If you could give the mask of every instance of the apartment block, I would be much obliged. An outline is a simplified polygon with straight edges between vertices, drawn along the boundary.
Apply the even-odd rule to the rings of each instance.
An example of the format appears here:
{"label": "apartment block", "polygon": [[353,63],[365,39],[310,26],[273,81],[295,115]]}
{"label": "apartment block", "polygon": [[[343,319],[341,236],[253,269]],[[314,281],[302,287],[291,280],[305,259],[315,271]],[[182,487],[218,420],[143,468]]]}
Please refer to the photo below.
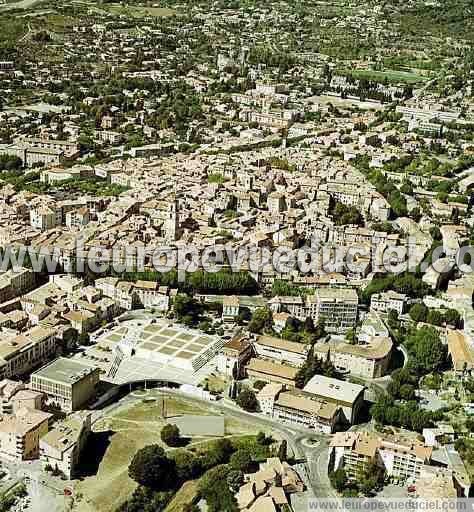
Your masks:
{"label": "apartment block", "polygon": [[432,448],[425,446],[421,441],[405,439],[401,437],[381,437],[373,433],[365,432],[342,432],[334,435],[330,445],[330,469],[344,468],[349,478],[355,478],[364,465],[371,463],[375,463],[386,471],[387,476],[401,482],[414,482],[420,477],[423,466],[431,461]]}
{"label": "apartment block", "polygon": [[384,313],[388,313],[391,309],[401,315],[404,310],[407,303],[408,298],[406,295],[391,291],[381,293],[372,295],[371,298],[371,302],[370,306],[372,310]]}
{"label": "apartment block", "polygon": [[287,390],[284,385],[278,384],[268,384],[258,393],[257,397],[261,411],[265,414],[279,421],[313,429],[318,432],[328,434],[332,433],[341,422],[342,411],[338,405],[319,398],[312,394],[299,390],[292,389]]}
{"label": "apartment block", "polygon": [[62,219],[62,214],[60,210],[45,205],[34,209],[30,210],[30,223],[31,227],[36,228],[42,231],[46,231],[55,227],[61,225]]}
{"label": "apartment block", "polygon": [[344,288],[337,288],[323,287],[315,290],[315,294],[304,297],[287,297],[279,296],[272,298],[269,302],[269,306],[276,314],[286,309],[290,315],[303,321],[310,316],[315,323],[324,320],[325,328],[328,332],[341,333],[349,329],[354,327],[357,321],[358,309],[358,297],[357,293],[354,289]]}
{"label": "apartment block", "polygon": [[55,355],[57,349],[55,335],[56,330],[48,329],[38,326],[36,326],[19,335],[9,338],[4,339],[0,341],[0,379],[15,377],[24,375],[33,369],[43,364]]}
{"label": "apartment block", "polygon": [[23,408],[13,415],[5,415],[0,418],[0,457],[10,461],[17,462],[38,458],[39,454],[39,441],[48,431],[51,414],[42,411]]}

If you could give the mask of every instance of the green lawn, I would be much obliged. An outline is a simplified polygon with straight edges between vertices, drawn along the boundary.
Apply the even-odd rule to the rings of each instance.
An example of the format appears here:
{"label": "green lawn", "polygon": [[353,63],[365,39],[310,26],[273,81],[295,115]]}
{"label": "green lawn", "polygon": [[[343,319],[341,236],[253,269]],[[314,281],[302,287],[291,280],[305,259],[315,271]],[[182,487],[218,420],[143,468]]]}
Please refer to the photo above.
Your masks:
{"label": "green lawn", "polygon": [[128,5],[124,6],[115,2],[110,4],[106,4],[100,7],[118,15],[125,15],[136,18],[153,17],[167,17],[175,15],[176,11],[168,8],[164,8],[141,6]]}
{"label": "green lawn", "polygon": [[372,80],[380,82],[386,80],[393,84],[398,83],[415,84],[429,80],[428,77],[413,73],[408,72],[391,70],[383,71],[359,70],[345,70],[344,74],[352,75],[354,78]]}

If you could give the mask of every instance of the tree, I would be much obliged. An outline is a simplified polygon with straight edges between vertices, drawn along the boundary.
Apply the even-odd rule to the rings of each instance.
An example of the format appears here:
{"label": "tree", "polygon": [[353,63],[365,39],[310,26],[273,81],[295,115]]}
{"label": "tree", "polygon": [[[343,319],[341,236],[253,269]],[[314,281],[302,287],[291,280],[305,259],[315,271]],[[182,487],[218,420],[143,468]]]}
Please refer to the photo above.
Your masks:
{"label": "tree", "polygon": [[444,321],[448,324],[453,326],[459,328],[462,326],[462,318],[458,310],[452,309],[448,309],[444,314]]}
{"label": "tree", "polygon": [[248,325],[249,331],[256,334],[260,334],[267,330],[271,329],[272,323],[272,313],[270,309],[265,307],[256,309],[252,316],[252,318]]}
{"label": "tree", "polygon": [[363,465],[357,475],[357,484],[360,490],[365,496],[369,496],[373,494],[376,490],[380,489],[383,484],[385,476],[384,470],[378,466],[375,462],[370,462]]}
{"label": "tree", "polygon": [[315,356],[313,348],[311,348],[308,353],[306,361],[296,374],[295,381],[297,387],[301,389],[310,381],[313,376],[318,374],[330,377],[335,377],[337,373],[334,367],[330,361],[324,361]]}
{"label": "tree", "polygon": [[200,510],[201,510],[197,504],[191,503],[186,503],[188,504],[184,504],[182,511],[183,512],[200,512]]}
{"label": "tree", "polygon": [[228,465],[218,465],[205,473],[199,482],[199,493],[206,501],[208,512],[237,512],[238,508],[236,500],[233,494],[230,490],[227,481],[228,476],[232,470]]}
{"label": "tree", "polygon": [[239,365],[239,363],[237,362],[235,362],[232,369],[232,376],[234,380],[238,380],[240,376]]}
{"label": "tree", "polygon": [[179,294],[174,298],[173,309],[178,321],[188,324],[193,324],[197,322],[201,313],[202,309],[201,305],[193,298],[188,295],[184,294]]}
{"label": "tree", "polygon": [[409,363],[411,368],[415,369],[420,376],[440,369],[446,360],[446,348],[441,341],[438,332],[432,327],[424,326],[412,333],[406,338],[405,345],[409,351],[410,357]]}
{"label": "tree", "polygon": [[304,322],[304,331],[308,333],[313,334],[315,331],[315,326],[312,318],[311,317],[307,317]]}
{"label": "tree", "polygon": [[130,498],[118,508],[116,512],[148,512],[164,510],[173,497],[174,493],[169,491],[165,492],[158,492],[143,486],[138,486],[134,491]]}
{"label": "tree", "polygon": [[358,210],[355,206],[346,206],[345,204],[337,202],[334,207],[332,213],[334,221],[337,225],[345,225],[349,224],[354,225],[363,225],[364,221],[362,216]]}
{"label": "tree", "polygon": [[176,450],[171,455],[175,463],[176,470],[176,474],[178,479],[183,482],[188,480],[193,479],[198,477],[201,471],[201,466],[199,458],[191,452],[187,450]]}
{"label": "tree", "polygon": [[416,389],[413,385],[409,384],[404,384],[400,387],[399,394],[400,398],[407,401],[412,400],[414,400],[416,396],[415,393],[415,389]]}
{"label": "tree", "polygon": [[78,345],[83,346],[89,346],[90,344],[90,337],[88,333],[83,332],[83,333],[80,334],[77,340]]}
{"label": "tree", "polygon": [[441,311],[434,309],[430,309],[427,316],[426,322],[436,326],[440,326],[443,324],[444,320],[444,316],[441,312]]}
{"label": "tree", "polygon": [[167,457],[163,448],[158,445],[149,445],[137,451],[130,464],[128,470],[128,474],[132,479],[141,485],[152,488],[156,490],[167,490],[173,488],[176,481],[175,463]]}
{"label": "tree", "polygon": [[231,471],[230,471],[227,477],[227,483],[234,494],[235,493],[236,493],[244,482],[244,474],[242,471],[238,470],[233,470]]}
{"label": "tree", "polygon": [[425,322],[427,317],[428,312],[428,308],[423,304],[415,304],[409,309],[409,314],[413,321],[418,322]]}
{"label": "tree", "polygon": [[231,455],[229,462],[231,468],[235,470],[239,470],[245,473],[249,472],[253,463],[252,457],[248,450],[244,449],[240,449]]}
{"label": "tree", "polygon": [[355,330],[352,328],[350,328],[347,332],[345,337],[346,341],[350,344],[355,344],[357,339]]}
{"label": "tree", "polygon": [[216,441],[208,450],[204,457],[202,457],[201,462],[203,468],[208,469],[212,468],[217,465],[224,464],[228,462],[231,455],[234,451],[232,444],[228,439],[224,438]]}
{"label": "tree", "polygon": [[169,446],[174,447],[179,446],[181,440],[179,428],[175,425],[171,424],[167,424],[162,428],[161,433],[161,438],[163,442]]}
{"label": "tree", "polygon": [[278,451],[278,457],[282,462],[287,461],[287,442],[285,439],[281,441]]}
{"label": "tree", "polygon": [[263,389],[267,384],[265,381],[259,380],[257,380],[253,383],[253,387],[254,389],[259,391]]}
{"label": "tree", "polygon": [[442,235],[439,227],[438,226],[434,226],[430,228],[429,232],[433,240],[440,241],[442,240]]}
{"label": "tree", "polygon": [[398,312],[392,309],[391,308],[388,312],[388,314],[387,323],[391,330],[396,330],[400,329],[401,324],[399,319],[398,316]]}
{"label": "tree", "polygon": [[329,475],[332,486],[339,492],[341,492],[346,488],[348,480],[347,475],[344,469],[340,468],[333,472]]}
{"label": "tree", "polygon": [[258,409],[258,402],[255,393],[251,390],[246,388],[241,391],[236,399],[236,403],[243,409],[249,412],[256,412]]}

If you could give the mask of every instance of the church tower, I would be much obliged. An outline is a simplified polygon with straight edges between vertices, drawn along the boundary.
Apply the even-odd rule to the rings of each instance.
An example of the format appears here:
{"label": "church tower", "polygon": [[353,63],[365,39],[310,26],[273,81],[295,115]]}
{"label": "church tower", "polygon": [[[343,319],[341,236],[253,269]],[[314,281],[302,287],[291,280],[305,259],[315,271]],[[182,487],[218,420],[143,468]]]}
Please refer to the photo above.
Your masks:
{"label": "church tower", "polygon": [[178,200],[175,196],[168,204],[167,208],[165,224],[164,225],[164,233],[166,241],[169,243],[173,242],[179,239],[180,235],[179,222],[179,204]]}

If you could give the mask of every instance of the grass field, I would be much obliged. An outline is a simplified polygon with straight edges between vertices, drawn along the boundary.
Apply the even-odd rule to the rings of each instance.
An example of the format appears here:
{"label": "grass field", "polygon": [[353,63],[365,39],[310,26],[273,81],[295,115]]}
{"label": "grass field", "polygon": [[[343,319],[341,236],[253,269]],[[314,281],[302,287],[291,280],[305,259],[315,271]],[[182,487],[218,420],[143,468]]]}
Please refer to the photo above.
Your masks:
{"label": "grass field", "polygon": [[399,83],[414,84],[423,82],[429,79],[428,77],[413,73],[401,71],[388,70],[386,71],[357,70],[345,70],[344,74],[352,75],[354,78],[372,80],[380,82],[386,80],[392,84]]}
{"label": "grass field", "polygon": [[[94,427],[95,444],[88,451],[92,459],[84,461],[85,474],[83,479],[76,484],[75,493],[83,498],[75,504],[73,510],[79,512],[115,512],[116,508],[130,496],[136,485],[128,476],[128,466],[134,455],[141,448],[150,444],[161,444],[160,432],[166,421],[162,416],[162,398],[151,393],[146,401],[140,400],[131,404],[125,405],[99,421]],[[216,414],[205,406],[197,405],[190,400],[166,396],[165,405],[167,417],[185,414],[204,415]],[[226,436],[237,436],[237,443],[248,443],[259,432],[255,425],[232,418],[225,417]],[[179,512],[180,506],[192,491],[192,486],[184,487],[169,506],[168,512]],[[213,441],[208,438],[193,438],[187,447],[197,452],[204,450],[206,445]],[[156,397],[155,401],[149,401],[152,397]]]}
{"label": "grass field", "polygon": [[198,488],[198,480],[185,482],[173,499],[168,505],[165,510],[165,512],[182,512],[184,506],[192,502],[195,498],[197,494]]}
{"label": "grass field", "polygon": [[100,7],[114,14],[120,15],[124,15],[136,18],[153,17],[167,17],[175,15],[176,11],[172,9],[166,8],[150,7],[146,6],[124,5],[126,6],[116,3],[109,4],[105,4]]}

